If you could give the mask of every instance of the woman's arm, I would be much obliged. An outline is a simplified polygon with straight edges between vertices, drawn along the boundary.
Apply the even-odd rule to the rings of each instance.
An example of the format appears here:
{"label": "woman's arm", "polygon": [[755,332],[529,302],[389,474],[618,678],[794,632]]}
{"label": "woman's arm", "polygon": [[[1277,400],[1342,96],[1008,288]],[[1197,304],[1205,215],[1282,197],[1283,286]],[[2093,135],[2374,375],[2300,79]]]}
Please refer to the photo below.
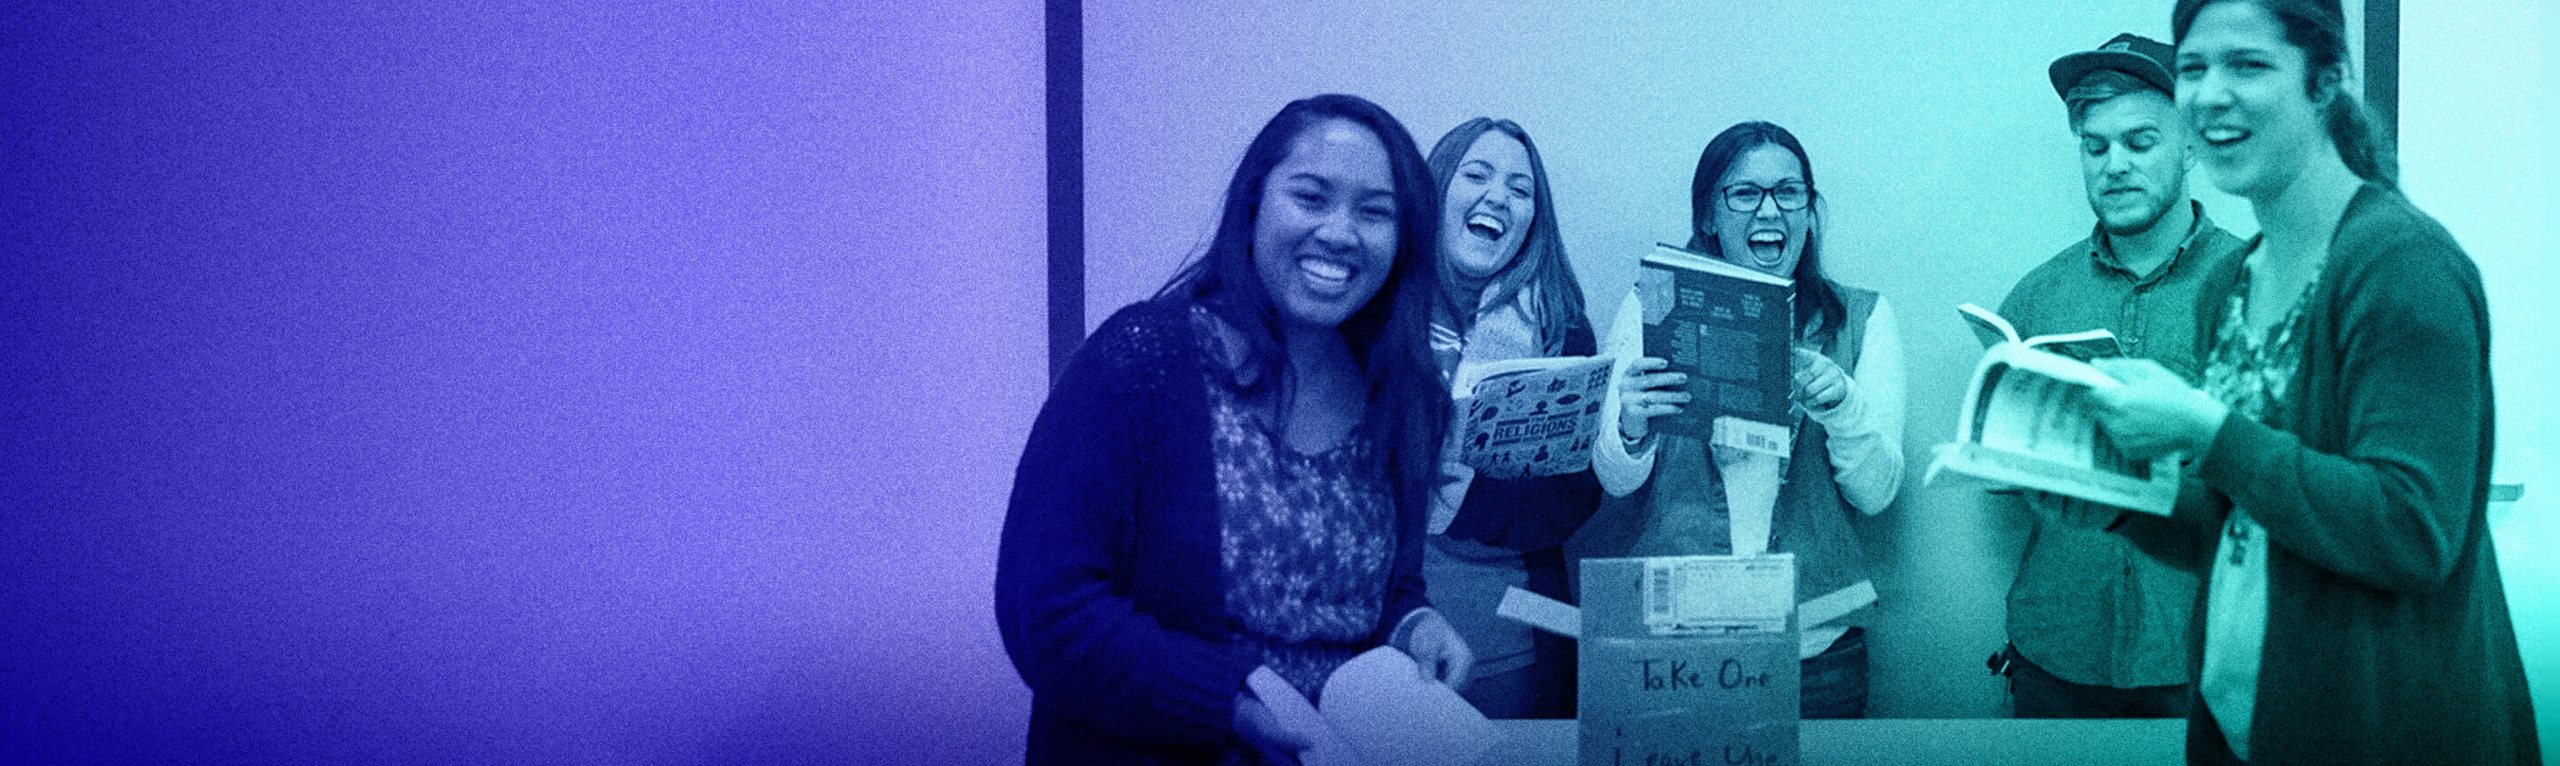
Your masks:
{"label": "woman's arm", "polygon": [[2095,392],[2101,423],[2130,458],[2143,459],[2170,452],[2185,452],[2205,485],[2266,528],[2270,541],[2314,565],[2377,589],[2422,592],[2442,585],[2464,549],[2487,466],[2480,465],[2488,430],[2486,312],[2476,270],[2439,228],[2402,220],[2341,227],[2338,240],[2357,249],[2338,252],[2309,307],[2317,334],[2304,338],[2306,357],[2287,394],[2300,422],[2334,419],[2324,433],[2343,440],[2341,453],[2323,452],[2298,435],[2238,416],[2149,360],[2098,360],[2098,367],[2127,385]]}
{"label": "woman's arm", "polygon": [[1133,741],[1189,746],[1218,746],[1230,739],[1235,699],[1255,661],[1221,643],[1173,630],[1114,586],[1127,581],[1129,563],[1113,554],[1130,539],[1143,492],[1137,473],[1145,459],[1158,456],[1166,433],[1148,416],[1165,408],[1164,388],[1200,382],[1147,367],[1168,362],[1140,350],[1168,345],[1123,312],[1084,345],[1058,382],[1033,427],[1017,472],[998,552],[995,611],[1004,645],[1024,680],[1039,696],[1059,702],[1056,711]]}
{"label": "woman's arm", "polygon": [[1843,497],[1869,516],[1883,511],[1895,498],[1903,472],[1902,442],[1906,385],[1904,363],[1896,316],[1886,298],[1879,295],[1867,321],[1857,369],[1841,404],[1809,415],[1823,426],[1828,436],[1826,447]]}
{"label": "woman's arm", "polygon": [[[1657,439],[1648,438],[1632,448],[1622,437],[1621,422],[1624,400],[1620,385],[1611,385],[1604,404],[1601,438],[1594,446],[1593,472],[1599,484],[1609,495],[1622,497],[1634,493],[1649,480],[1655,461]],[[1636,290],[1631,289],[1618,308],[1606,341],[1606,353],[1615,357],[1613,380],[1624,381],[1630,373],[1630,366],[1643,355],[1643,307]]]}

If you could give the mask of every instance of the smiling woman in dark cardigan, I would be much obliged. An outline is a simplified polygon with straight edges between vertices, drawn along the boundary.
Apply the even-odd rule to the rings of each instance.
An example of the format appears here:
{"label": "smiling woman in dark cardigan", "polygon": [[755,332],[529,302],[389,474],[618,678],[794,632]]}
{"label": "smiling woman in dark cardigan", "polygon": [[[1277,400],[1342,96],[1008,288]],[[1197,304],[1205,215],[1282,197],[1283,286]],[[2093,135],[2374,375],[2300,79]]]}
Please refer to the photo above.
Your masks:
{"label": "smiling woman in dark cardigan", "polygon": [[2190,763],[2539,763],[2534,719],[2485,514],[2494,441],[2487,310],[2478,271],[2446,231],[2394,189],[2390,154],[2348,88],[2344,39],[2335,4],[2304,0],[2182,0],[2175,11],[2177,93],[2214,184],[2251,202],[2263,229],[2251,252],[2210,276],[2198,309],[2200,356],[2208,360],[2202,391],[2148,360],[2102,360],[2099,367],[2129,385],[2099,393],[2102,425],[2130,458],[2185,455],[2192,477],[2177,516],[2195,520],[2212,556],[2198,631],[2201,661],[2186,750]]}
{"label": "smiling woman in dark cardigan", "polygon": [[1383,643],[1402,648],[1434,679],[1463,680],[1472,659],[1465,644],[1426,600],[1421,575],[1424,518],[1447,406],[1428,343],[1436,204],[1425,164],[1407,131],[1378,106],[1353,96],[1321,96],[1290,103],[1253,139],[1228,189],[1221,223],[1206,253],[1153,299],[1116,312],[1077,352],[1036,420],[1019,466],[999,550],[995,607],[1006,650],[1033,693],[1029,763],[1286,763],[1310,738],[1279,723],[1244,683],[1257,668],[1268,668],[1308,698],[1318,697],[1324,677],[1352,656]]}

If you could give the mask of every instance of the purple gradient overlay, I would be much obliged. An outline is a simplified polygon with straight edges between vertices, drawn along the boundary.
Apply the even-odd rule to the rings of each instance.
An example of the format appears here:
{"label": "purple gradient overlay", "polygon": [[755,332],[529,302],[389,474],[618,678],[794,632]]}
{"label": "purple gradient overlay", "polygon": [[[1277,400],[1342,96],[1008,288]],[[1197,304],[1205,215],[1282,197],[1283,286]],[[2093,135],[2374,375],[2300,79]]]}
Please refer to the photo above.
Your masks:
{"label": "purple gradient overlay", "polygon": [[793,2],[755,5],[247,4],[209,9],[137,3],[20,10],[0,33],[0,199],[0,762],[409,763],[991,762],[1017,758],[1029,700],[998,645],[988,601],[1004,492],[1044,382],[1040,4],[1032,1],[921,9]]}

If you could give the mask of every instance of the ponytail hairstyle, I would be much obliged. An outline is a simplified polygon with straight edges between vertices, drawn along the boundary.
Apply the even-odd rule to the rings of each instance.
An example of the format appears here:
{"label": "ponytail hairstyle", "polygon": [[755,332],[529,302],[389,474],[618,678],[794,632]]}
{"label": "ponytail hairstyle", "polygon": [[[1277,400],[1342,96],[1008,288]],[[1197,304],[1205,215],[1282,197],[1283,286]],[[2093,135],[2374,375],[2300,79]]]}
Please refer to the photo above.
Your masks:
{"label": "ponytail hairstyle", "polygon": [[1463,336],[1472,325],[1480,307],[1503,305],[1526,290],[1528,315],[1537,327],[1543,354],[1561,355],[1564,339],[1575,326],[1586,323],[1584,298],[1574,271],[1564,251],[1547,174],[1539,152],[1523,128],[1511,120],[1477,117],[1455,127],[1438,141],[1427,160],[1433,180],[1434,200],[1445,203],[1446,194],[1466,154],[1485,133],[1498,132],[1519,141],[1526,151],[1534,183],[1532,220],[1517,255],[1489,279],[1480,294],[1462,295],[1467,281],[1456,277],[1454,263],[1446,257],[1438,259],[1441,298],[1437,311],[1447,318],[1449,326]]}
{"label": "ponytail hairstyle", "polygon": [[2317,101],[2326,90],[2331,96],[2323,115],[2323,125],[2345,166],[2368,183],[2396,189],[2398,167],[2391,135],[2362,99],[2346,88],[2349,58],[2342,11],[2335,0],[2179,0],[2173,11],[2173,40],[2182,45],[2202,8],[2218,2],[2254,2],[2276,19],[2282,28],[2285,41],[2303,51],[2306,58],[2305,95]]}
{"label": "ponytail hairstyle", "polygon": [[1798,139],[1782,127],[1761,120],[1734,125],[1713,138],[1702,152],[1693,176],[1691,237],[1687,248],[1723,259],[1719,239],[1708,235],[1708,223],[1717,214],[1733,214],[1724,210],[1717,182],[1744,151],[1765,144],[1779,145],[1794,154],[1803,168],[1804,182],[1813,193],[1807,210],[1814,212],[1800,257],[1791,274],[1794,284],[1794,329],[1799,338],[1816,341],[1826,348],[1846,321],[1846,307],[1820,269],[1820,196],[1809,158]]}

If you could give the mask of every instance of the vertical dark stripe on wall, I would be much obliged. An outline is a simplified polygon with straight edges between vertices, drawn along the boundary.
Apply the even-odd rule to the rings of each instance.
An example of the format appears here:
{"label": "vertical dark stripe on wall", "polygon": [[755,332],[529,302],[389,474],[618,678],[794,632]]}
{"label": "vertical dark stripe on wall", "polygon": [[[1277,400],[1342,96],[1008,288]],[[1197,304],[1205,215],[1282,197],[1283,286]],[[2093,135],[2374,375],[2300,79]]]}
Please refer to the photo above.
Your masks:
{"label": "vertical dark stripe on wall", "polygon": [[2365,0],[2364,24],[2365,98],[2396,146],[2398,131],[2397,95],[2399,82],[2398,62],[2399,12],[2398,0]]}
{"label": "vertical dark stripe on wall", "polygon": [[1046,107],[1048,296],[1047,301],[1049,369],[1052,382],[1059,376],[1082,339],[1084,330],[1084,239],[1083,220],[1081,0],[1046,0]]}

